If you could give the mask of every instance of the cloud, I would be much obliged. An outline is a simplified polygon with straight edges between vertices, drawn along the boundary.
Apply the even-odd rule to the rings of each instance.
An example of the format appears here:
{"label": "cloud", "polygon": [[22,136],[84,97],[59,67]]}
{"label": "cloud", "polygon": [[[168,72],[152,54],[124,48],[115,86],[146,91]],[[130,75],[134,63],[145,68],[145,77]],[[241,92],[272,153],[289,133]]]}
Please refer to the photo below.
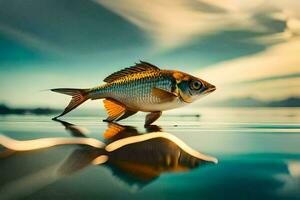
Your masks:
{"label": "cloud", "polygon": [[5,25],[0,23],[0,33],[3,33],[8,36],[6,37],[12,38],[15,40],[22,41],[22,43],[31,48],[39,51],[44,52],[50,53],[55,55],[59,55],[65,53],[65,51],[63,51],[59,48],[51,43],[45,40],[44,40],[37,35],[21,30],[11,27]]}
{"label": "cloud", "polygon": [[[120,47],[126,48],[130,51],[141,52],[141,48],[144,50],[147,44],[143,35],[137,28],[106,9],[91,1],[76,1],[71,3],[67,0],[63,0],[55,2],[52,0],[46,0],[42,2],[37,0],[20,1],[18,0],[11,0],[9,1],[0,1],[0,39],[9,40],[18,45],[43,55],[48,56],[62,60],[83,59],[98,58],[96,57],[108,51],[120,51]],[[0,41],[4,50],[6,48],[7,43]],[[13,50],[8,47],[9,52]],[[121,27],[122,33],[119,32]]]}
{"label": "cloud", "polygon": [[243,27],[245,28],[251,24],[251,20],[248,15],[241,12],[237,15],[232,12],[228,12],[222,8],[217,4],[215,5],[199,1],[167,0],[140,1],[138,0],[114,0],[116,1],[94,0],[98,3],[126,19],[146,32],[154,41],[154,45],[158,48],[170,48],[177,47],[187,42],[195,36],[219,31],[225,29],[233,29]]}
{"label": "cloud", "polygon": [[288,42],[273,46],[265,51],[249,56],[247,56],[232,60],[223,62],[213,66],[209,66],[205,69],[202,70],[198,73],[205,74],[208,78],[213,79],[220,84],[236,83],[237,82],[248,81],[270,77],[281,76],[296,73],[300,73],[300,63],[299,58],[300,42],[300,38],[297,38]]}
{"label": "cloud", "polygon": [[[275,45],[262,52],[249,56],[242,57],[237,59],[231,60],[212,66],[210,66],[198,72],[199,76],[212,82],[217,85],[219,91],[215,98],[227,98],[231,96],[254,96],[265,99],[280,98],[291,96],[300,96],[300,62],[299,58],[300,46],[300,37],[297,37],[286,42]],[[275,80],[271,78],[280,77]]]}
{"label": "cloud", "polygon": [[[291,96],[300,96],[300,62],[299,58],[300,46],[300,14],[298,10],[300,6],[300,1],[294,0],[281,1],[279,0],[256,0],[243,2],[236,0],[217,0],[213,1],[205,0],[200,1],[205,2],[224,10],[232,16],[249,16],[245,18],[252,23],[254,32],[258,26],[260,31],[267,31],[262,36],[250,39],[246,42],[253,42],[263,44],[267,46],[266,50],[253,55],[241,57],[236,59],[230,60],[210,66],[197,72],[199,76],[216,84],[218,89],[215,93],[209,100],[214,100],[230,98],[234,96],[241,96],[239,97],[251,96],[266,100],[270,100],[284,98]],[[264,22],[256,17],[262,14],[270,19],[286,22],[283,31],[276,30],[272,31],[272,26],[268,23],[262,23]],[[219,27],[219,30],[226,29],[226,27]],[[198,32],[198,34],[208,34],[204,32]],[[247,23],[244,27],[249,28],[247,26],[251,23]],[[237,18],[229,18],[233,20]],[[235,22],[240,23],[240,21]]]}
{"label": "cloud", "polygon": [[[137,26],[144,31],[148,36],[154,40],[154,46],[159,49],[170,48],[177,47],[191,41],[193,38],[226,30],[245,30],[261,32],[271,32],[269,24],[264,24],[261,20],[257,18],[257,15],[263,15],[271,19],[282,20],[287,22],[289,33],[299,33],[299,22],[298,24],[299,15],[297,9],[300,5],[298,0],[289,0],[285,1],[277,0],[254,0],[250,1],[228,0],[200,0],[196,1],[188,0],[156,0],[150,1],[128,0],[117,0],[113,1],[99,0],[94,1],[98,3],[119,15]],[[287,36],[288,34],[283,35]]]}

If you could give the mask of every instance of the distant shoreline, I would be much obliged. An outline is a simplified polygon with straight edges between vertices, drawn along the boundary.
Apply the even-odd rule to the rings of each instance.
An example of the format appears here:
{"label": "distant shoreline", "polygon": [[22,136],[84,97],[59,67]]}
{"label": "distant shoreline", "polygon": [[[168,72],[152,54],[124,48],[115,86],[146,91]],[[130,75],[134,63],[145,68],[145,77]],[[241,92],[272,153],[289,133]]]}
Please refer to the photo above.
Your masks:
{"label": "distant shoreline", "polygon": [[9,115],[13,114],[18,115],[47,115],[54,114],[59,112],[60,111],[56,109],[46,108],[39,108],[41,107],[35,108],[14,108],[8,107],[8,106],[4,104],[0,104],[0,115]]}
{"label": "distant shoreline", "polygon": [[218,102],[217,102],[211,105],[215,107],[270,107],[268,108],[277,107],[300,107],[300,97],[291,97],[284,99],[280,100],[268,101],[259,100],[254,98],[248,97],[244,98],[234,98]]}
{"label": "distant shoreline", "polygon": [[[247,98],[237,98],[229,99],[224,101],[216,102],[210,105],[206,105],[205,107],[209,108],[213,107],[218,108],[273,108],[300,108],[300,98],[298,97],[291,97],[286,99],[274,101],[262,101],[249,97]],[[8,106],[4,104],[0,104],[0,115],[46,115],[57,114],[61,112],[61,110],[57,109],[41,107],[33,108],[13,108]]]}

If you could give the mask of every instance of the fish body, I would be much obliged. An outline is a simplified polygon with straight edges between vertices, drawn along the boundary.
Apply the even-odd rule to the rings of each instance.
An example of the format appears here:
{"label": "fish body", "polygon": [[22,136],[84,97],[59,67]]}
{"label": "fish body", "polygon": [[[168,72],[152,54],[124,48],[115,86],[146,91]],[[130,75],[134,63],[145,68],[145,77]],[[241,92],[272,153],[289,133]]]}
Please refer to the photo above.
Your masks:
{"label": "fish body", "polygon": [[176,81],[172,76],[170,71],[163,70],[159,71],[149,71],[138,73],[133,76],[123,77],[110,83],[108,83],[102,86],[91,89],[89,96],[92,100],[96,99],[109,98],[114,99],[125,104],[129,108],[133,110],[141,111],[146,112],[161,111],[173,109],[185,105],[185,102],[178,98],[169,99],[161,98],[152,92],[153,88],[158,88],[171,93],[176,90]]}
{"label": "fish body", "polygon": [[57,92],[73,96],[71,102],[62,114],[57,117],[59,117],[69,112],[88,99],[95,100],[100,99],[104,99],[104,107],[106,108],[108,115],[107,121],[112,121],[124,119],[140,111],[151,113],[147,115],[145,125],[149,125],[159,118],[163,110],[164,111],[184,106],[215,90],[215,86],[203,80],[183,72],[172,70],[162,70],[148,62],[141,62],[132,67],[126,68],[120,71],[116,72],[104,79],[105,84],[89,89],[71,89],[65,88],[55,89],[51,90]]}

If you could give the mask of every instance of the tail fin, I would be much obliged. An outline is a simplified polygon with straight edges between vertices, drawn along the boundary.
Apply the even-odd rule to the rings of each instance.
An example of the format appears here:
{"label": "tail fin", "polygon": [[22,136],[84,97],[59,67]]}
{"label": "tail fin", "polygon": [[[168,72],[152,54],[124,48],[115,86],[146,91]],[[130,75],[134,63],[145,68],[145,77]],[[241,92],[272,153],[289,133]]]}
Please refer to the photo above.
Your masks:
{"label": "tail fin", "polygon": [[57,89],[51,89],[51,91],[52,91],[68,95],[72,96],[72,98],[70,102],[63,112],[59,115],[53,118],[54,119],[55,119],[64,115],[71,111],[80,105],[84,102],[89,99],[88,94],[88,93],[90,89],[77,89],[63,88],[59,88]]}

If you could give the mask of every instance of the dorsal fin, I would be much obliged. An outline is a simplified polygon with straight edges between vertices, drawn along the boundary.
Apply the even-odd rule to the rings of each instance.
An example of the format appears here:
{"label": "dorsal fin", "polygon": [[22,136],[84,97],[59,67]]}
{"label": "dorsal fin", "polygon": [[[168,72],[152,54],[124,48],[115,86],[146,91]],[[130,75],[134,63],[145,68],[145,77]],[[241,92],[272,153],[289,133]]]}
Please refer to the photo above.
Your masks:
{"label": "dorsal fin", "polygon": [[105,78],[104,81],[105,82],[109,83],[122,77],[126,76],[130,74],[136,73],[144,71],[159,71],[160,69],[156,66],[146,62],[142,61],[139,62],[141,63],[137,63],[133,66],[123,69],[112,74]]}

